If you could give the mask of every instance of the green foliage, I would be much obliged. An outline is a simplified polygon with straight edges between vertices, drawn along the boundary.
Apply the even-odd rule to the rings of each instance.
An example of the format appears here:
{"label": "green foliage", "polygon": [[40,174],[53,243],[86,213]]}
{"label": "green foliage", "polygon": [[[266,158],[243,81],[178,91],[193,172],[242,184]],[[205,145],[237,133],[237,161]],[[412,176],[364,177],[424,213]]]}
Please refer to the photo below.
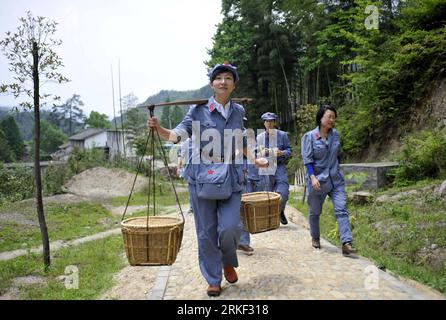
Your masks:
{"label": "green foliage", "polygon": [[68,166],[64,165],[50,165],[44,170],[43,181],[43,187],[44,195],[50,195],[59,194],[63,193],[62,186],[71,178],[72,174],[70,171]]}
{"label": "green foliage", "polygon": [[68,163],[70,170],[73,174],[77,174],[88,169],[99,166],[102,166],[106,164],[105,154],[102,150],[95,148],[88,149],[82,150],[78,148],[74,148],[68,159]]}
{"label": "green foliage", "polygon": [[[59,240],[70,240],[90,235],[107,230],[115,226],[118,218],[114,216],[99,204],[93,204],[85,203],[51,203],[45,204],[46,219],[49,231],[49,236],[52,241]],[[0,209],[0,214],[10,214],[15,211],[15,220],[7,219],[1,222],[1,227],[3,228],[2,237],[0,241],[0,248],[1,252],[17,249],[25,246],[29,248],[37,246],[41,241],[39,228],[37,218],[35,212],[35,203],[34,198],[30,200],[11,204]]]}
{"label": "green foliage", "polygon": [[[160,125],[166,128],[171,129],[173,128],[172,121],[170,114],[170,109],[172,109],[168,106],[162,108],[162,113],[160,121]],[[168,102],[170,101],[165,101]]]}
{"label": "green foliage", "polygon": [[134,147],[134,143],[136,138],[140,136],[145,134],[147,125],[146,126],[147,116],[144,111],[139,108],[134,107],[126,111],[124,119],[125,119],[124,124],[125,128],[130,131],[130,134],[126,135],[132,147]]}
{"label": "green foliage", "polygon": [[353,186],[351,187],[349,187],[349,189],[353,189],[356,191],[361,190],[364,183],[367,179],[368,177],[368,173],[366,172],[354,172],[345,175],[345,179],[346,181],[350,181]]}
{"label": "green foliage", "polygon": [[18,166],[10,169],[6,169],[2,164],[0,167],[0,206],[6,203],[23,200],[24,199],[33,197],[34,193],[34,175],[32,169],[33,168],[29,168]]}
{"label": "green foliage", "polygon": [[48,121],[42,120],[41,123],[40,134],[41,132],[41,144],[40,146],[42,150],[48,153],[52,153],[58,150],[58,147],[68,141],[68,137],[57,128],[49,123]]}
{"label": "green foliage", "polygon": [[[101,294],[105,292],[114,285],[113,275],[123,268],[127,263],[118,252],[124,252],[121,236],[112,236],[107,238],[90,242],[76,246],[59,250],[53,255],[51,268],[45,271],[41,266],[41,255],[31,254],[8,261],[4,261],[0,262],[0,294],[4,294],[12,283],[13,279],[17,277],[21,277],[30,275],[42,277],[45,282],[42,284],[34,284],[24,285],[19,288],[20,294],[20,299],[35,300],[55,300],[59,299],[68,300],[93,300],[101,298]],[[78,269],[79,281],[79,288],[75,290],[66,288],[63,281],[57,278],[66,273],[66,266],[74,266]]]}
{"label": "green foliage", "polygon": [[0,123],[0,129],[2,129],[5,135],[11,150],[13,153],[15,159],[21,159],[23,156],[25,151],[24,147],[24,143],[19,131],[19,129],[16,122],[12,116],[4,118]]}
{"label": "green foliage", "polygon": [[106,114],[99,114],[101,113],[95,111],[91,111],[89,118],[87,119],[85,123],[90,127],[88,128],[96,128],[111,129],[112,127],[110,123]]}
{"label": "green foliage", "polygon": [[[293,156],[288,162],[286,166],[286,169],[288,174],[288,178],[290,182],[294,184],[294,173],[299,169],[303,167],[303,163],[302,159],[300,155],[293,155]],[[293,153],[295,153],[294,148],[293,149]]]}
{"label": "green foliage", "polygon": [[170,115],[172,119],[172,123],[173,127],[177,126],[181,121],[184,117],[185,115],[182,110],[179,106],[174,106],[172,111]]}
{"label": "green foliage", "polygon": [[10,162],[14,159],[14,155],[8,143],[8,141],[1,127],[0,128],[0,162]]}
{"label": "green foliage", "polygon": [[309,104],[308,105],[304,105],[299,108],[296,114],[297,130],[299,136],[303,136],[305,133],[313,129],[317,125],[316,122],[316,114],[319,108],[317,105],[313,105]]}
{"label": "green foliage", "polygon": [[431,131],[425,130],[414,136],[410,136],[405,139],[400,153],[397,157],[400,166],[394,170],[394,184],[402,186],[414,181],[425,179],[428,177],[433,178],[438,177],[442,177],[446,175],[446,130]]}
{"label": "green foliage", "polygon": [[213,47],[209,52],[211,59],[205,63],[209,68],[218,63],[228,61],[237,66],[240,77],[235,94],[239,96],[255,97],[255,102],[247,107],[247,115],[250,127],[263,127],[258,115],[271,110],[277,112],[280,120],[279,127],[284,130],[288,130],[294,124],[292,118],[293,104],[291,96],[291,86],[296,77],[294,71],[297,64],[297,57],[298,39],[293,31],[289,27],[288,14],[281,10],[279,2],[270,0],[266,1],[237,1],[229,0],[222,3],[224,17],[222,22],[217,27]]}

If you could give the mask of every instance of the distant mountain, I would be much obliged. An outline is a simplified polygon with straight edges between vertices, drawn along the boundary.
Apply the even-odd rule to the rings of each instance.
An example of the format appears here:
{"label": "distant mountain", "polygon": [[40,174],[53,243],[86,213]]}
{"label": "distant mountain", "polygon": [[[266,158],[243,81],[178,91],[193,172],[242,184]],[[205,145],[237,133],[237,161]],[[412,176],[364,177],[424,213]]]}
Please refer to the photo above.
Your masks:
{"label": "distant mountain", "polygon": [[[150,96],[141,104],[138,107],[142,105],[155,104],[162,103],[168,101],[172,102],[173,101],[184,100],[205,99],[209,98],[213,93],[213,92],[209,85],[208,85],[196,90],[179,91],[173,90],[162,90],[158,93],[154,95]],[[160,117],[162,112],[162,108],[155,108],[155,116]],[[185,114],[190,106],[180,106],[184,111]]]}
{"label": "distant mountain", "polygon": [[171,90],[162,90],[158,93],[147,98],[143,105],[151,104],[155,104],[165,102],[168,100],[170,101],[183,100],[202,99],[206,99],[210,97],[213,93],[213,92],[209,85],[208,85],[196,90],[181,91]]}
{"label": "distant mountain", "polygon": [[[196,90],[179,91],[173,90],[162,90],[156,94],[148,97],[145,101],[137,106],[139,108],[143,110],[148,114],[148,110],[143,106],[145,105],[162,103],[167,101],[167,100],[171,101],[186,100],[205,99],[209,98],[213,93],[213,92],[209,85],[208,85]],[[155,108],[155,116],[160,119],[162,112],[162,107],[157,107],[159,108]],[[180,107],[185,114],[190,106],[185,105]],[[119,128],[120,126],[120,115],[116,119]],[[114,127],[114,118],[110,122]],[[126,116],[124,115],[123,119],[125,120]]]}

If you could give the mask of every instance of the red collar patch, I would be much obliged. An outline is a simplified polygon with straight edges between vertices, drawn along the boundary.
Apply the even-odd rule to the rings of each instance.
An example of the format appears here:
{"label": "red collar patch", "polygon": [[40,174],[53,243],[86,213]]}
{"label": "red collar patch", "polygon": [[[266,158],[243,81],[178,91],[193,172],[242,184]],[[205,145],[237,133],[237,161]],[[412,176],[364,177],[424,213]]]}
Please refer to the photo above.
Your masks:
{"label": "red collar patch", "polygon": [[319,133],[320,132],[316,132],[316,140],[318,140],[320,138]]}
{"label": "red collar patch", "polygon": [[208,172],[208,175],[211,175],[215,173],[216,172],[212,170],[208,170],[207,174]]}
{"label": "red collar patch", "polygon": [[211,112],[213,112],[215,108],[214,102],[213,104],[212,102],[209,106],[210,113]]}

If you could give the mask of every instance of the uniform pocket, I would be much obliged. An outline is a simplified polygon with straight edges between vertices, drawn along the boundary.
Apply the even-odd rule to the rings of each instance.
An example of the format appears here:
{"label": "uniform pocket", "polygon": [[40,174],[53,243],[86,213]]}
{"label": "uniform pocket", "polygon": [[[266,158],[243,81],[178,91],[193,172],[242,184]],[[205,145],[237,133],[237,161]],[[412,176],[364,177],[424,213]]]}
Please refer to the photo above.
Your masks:
{"label": "uniform pocket", "polygon": [[321,180],[319,181],[320,185],[320,189],[318,190],[314,190],[312,186],[311,181],[309,181],[308,186],[309,194],[312,195],[319,195],[326,194],[331,191],[331,190],[333,187],[331,180]]}
{"label": "uniform pocket", "polygon": [[315,160],[316,159],[322,159],[326,156],[328,149],[325,145],[315,145],[313,151]]}
{"label": "uniform pocket", "polygon": [[230,168],[228,164],[199,164],[199,171],[197,175],[196,183],[197,189],[197,194],[198,198],[203,199],[218,200],[227,199],[232,195],[231,173],[229,172]]}

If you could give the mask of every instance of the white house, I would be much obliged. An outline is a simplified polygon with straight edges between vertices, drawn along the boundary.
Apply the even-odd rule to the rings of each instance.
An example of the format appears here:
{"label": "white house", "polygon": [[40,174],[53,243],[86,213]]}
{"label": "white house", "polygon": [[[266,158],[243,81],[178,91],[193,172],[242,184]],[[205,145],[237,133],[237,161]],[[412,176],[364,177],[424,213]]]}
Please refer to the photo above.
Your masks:
{"label": "white house", "polygon": [[94,148],[103,149],[107,157],[111,159],[118,155],[129,157],[135,157],[135,150],[130,145],[128,137],[130,136],[130,132],[121,130],[115,130],[91,128],[70,137],[68,143],[60,146],[58,151],[52,154],[53,160],[67,160],[74,147],[76,147],[82,150]]}

